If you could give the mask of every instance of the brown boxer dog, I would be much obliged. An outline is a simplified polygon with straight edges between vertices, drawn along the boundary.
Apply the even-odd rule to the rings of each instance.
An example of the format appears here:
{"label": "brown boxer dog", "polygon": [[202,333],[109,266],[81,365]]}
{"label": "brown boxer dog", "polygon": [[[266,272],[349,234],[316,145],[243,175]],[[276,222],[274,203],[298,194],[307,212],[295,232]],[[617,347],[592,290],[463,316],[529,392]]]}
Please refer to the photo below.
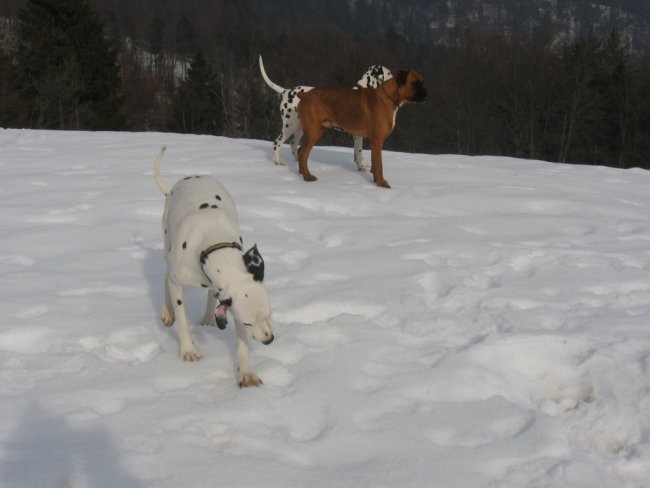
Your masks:
{"label": "brown boxer dog", "polygon": [[305,181],[314,181],[318,179],[308,170],[308,158],[311,150],[324,134],[324,128],[339,128],[355,136],[368,138],[371,146],[371,171],[375,183],[380,187],[391,188],[383,176],[382,159],[382,149],[384,141],[391,133],[394,127],[397,109],[408,102],[420,103],[426,99],[427,92],[420,74],[412,70],[400,70],[394,77],[374,89],[334,87],[322,87],[298,94],[301,100],[297,107],[304,133],[303,143],[298,152],[299,160],[299,170]]}

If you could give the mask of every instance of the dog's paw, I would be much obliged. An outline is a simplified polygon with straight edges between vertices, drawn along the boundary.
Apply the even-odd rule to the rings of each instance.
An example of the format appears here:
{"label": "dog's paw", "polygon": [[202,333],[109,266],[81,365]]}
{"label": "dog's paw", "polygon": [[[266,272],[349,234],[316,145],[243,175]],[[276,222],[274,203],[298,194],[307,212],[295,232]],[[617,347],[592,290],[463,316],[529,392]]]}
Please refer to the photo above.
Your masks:
{"label": "dog's paw", "polygon": [[180,355],[182,360],[188,362],[194,362],[200,360],[202,357],[202,355],[198,353],[199,352],[194,349],[188,349],[190,350],[181,351]]}
{"label": "dog's paw", "polygon": [[164,325],[169,327],[173,325],[175,321],[175,316],[172,310],[169,309],[165,303],[164,303],[162,307],[162,315],[161,313],[162,320]]}
{"label": "dog's paw", "polygon": [[366,172],[370,170],[370,166],[368,163],[364,162],[359,162],[361,163],[356,163],[357,165],[358,171],[362,171]]}
{"label": "dog's paw", "polygon": [[251,373],[241,375],[239,383],[239,388],[246,387],[257,387],[263,384],[263,383],[255,374]]}
{"label": "dog's paw", "polygon": [[281,159],[274,161],[275,165],[282,166],[286,166],[286,162]]}
{"label": "dog's paw", "polygon": [[376,185],[383,188],[391,188],[390,184],[385,180],[380,180],[376,182]]}
{"label": "dog's paw", "polygon": [[204,316],[201,321],[201,325],[206,326],[213,326],[217,325],[215,315],[211,313],[204,315]]}

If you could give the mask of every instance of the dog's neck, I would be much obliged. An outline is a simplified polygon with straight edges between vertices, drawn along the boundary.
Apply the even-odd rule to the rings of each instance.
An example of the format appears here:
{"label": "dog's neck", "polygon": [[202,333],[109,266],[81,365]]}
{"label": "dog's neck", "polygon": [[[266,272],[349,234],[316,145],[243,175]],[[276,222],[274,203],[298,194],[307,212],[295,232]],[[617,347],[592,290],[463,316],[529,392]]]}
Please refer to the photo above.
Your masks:
{"label": "dog's neck", "polygon": [[378,89],[382,90],[386,96],[390,101],[396,109],[400,107],[400,105],[398,97],[391,96],[391,94],[387,88],[386,89],[386,85],[392,82],[396,83],[395,79],[391,79],[381,84]]}
{"label": "dog's neck", "polygon": [[210,288],[217,290],[223,290],[222,298],[227,297],[229,292],[234,283],[238,283],[244,280],[252,280],[252,277],[246,268],[242,256],[241,250],[235,247],[229,246],[225,246],[210,253],[202,253],[201,267],[204,274],[208,279]]}

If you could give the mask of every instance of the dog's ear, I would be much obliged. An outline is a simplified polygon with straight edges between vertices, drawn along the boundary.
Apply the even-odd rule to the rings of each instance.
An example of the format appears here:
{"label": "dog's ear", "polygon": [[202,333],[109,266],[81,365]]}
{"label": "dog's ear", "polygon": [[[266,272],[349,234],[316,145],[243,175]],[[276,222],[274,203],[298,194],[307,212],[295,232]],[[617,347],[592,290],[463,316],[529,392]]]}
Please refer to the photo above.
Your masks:
{"label": "dog's ear", "polygon": [[402,86],[406,83],[409,72],[409,70],[400,69],[394,76],[398,84],[398,86]]}
{"label": "dog's ear", "polygon": [[257,248],[257,245],[255,245],[250,249],[243,255],[243,259],[247,269],[249,273],[253,274],[253,279],[256,281],[262,282],[264,278],[264,261],[262,257]]}

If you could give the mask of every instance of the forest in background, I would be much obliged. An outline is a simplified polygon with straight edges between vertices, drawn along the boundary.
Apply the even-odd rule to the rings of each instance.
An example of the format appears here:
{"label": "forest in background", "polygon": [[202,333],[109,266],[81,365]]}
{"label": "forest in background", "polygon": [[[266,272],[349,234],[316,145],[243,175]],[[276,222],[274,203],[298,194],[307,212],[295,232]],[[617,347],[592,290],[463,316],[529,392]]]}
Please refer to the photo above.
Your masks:
{"label": "forest in background", "polygon": [[[370,64],[383,64],[391,69],[414,68],[423,74],[430,96],[424,104],[401,108],[395,129],[384,147],[409,152],[502,155],[571,163],[650,168],[650,58],[631,51],[615,30],[605,36],[586,30],[575,41],[558,43],[551,26],[521,34],[466,31],[454,45],[432,45],[412,41],[392,30],[353,35],[329,22],[304,19],[298,24],[287,18],[271,16],[245,0],[137,0],[4,0],[0,8],[0,127],[103,130],[170,131],[272,140],[281,132],[277,95],[261,80],[257,56],[262,53],[269,77],[282,86],[335,84],[352,87]],[[351,145],[351,136],[330,130],[322,143]]]}

